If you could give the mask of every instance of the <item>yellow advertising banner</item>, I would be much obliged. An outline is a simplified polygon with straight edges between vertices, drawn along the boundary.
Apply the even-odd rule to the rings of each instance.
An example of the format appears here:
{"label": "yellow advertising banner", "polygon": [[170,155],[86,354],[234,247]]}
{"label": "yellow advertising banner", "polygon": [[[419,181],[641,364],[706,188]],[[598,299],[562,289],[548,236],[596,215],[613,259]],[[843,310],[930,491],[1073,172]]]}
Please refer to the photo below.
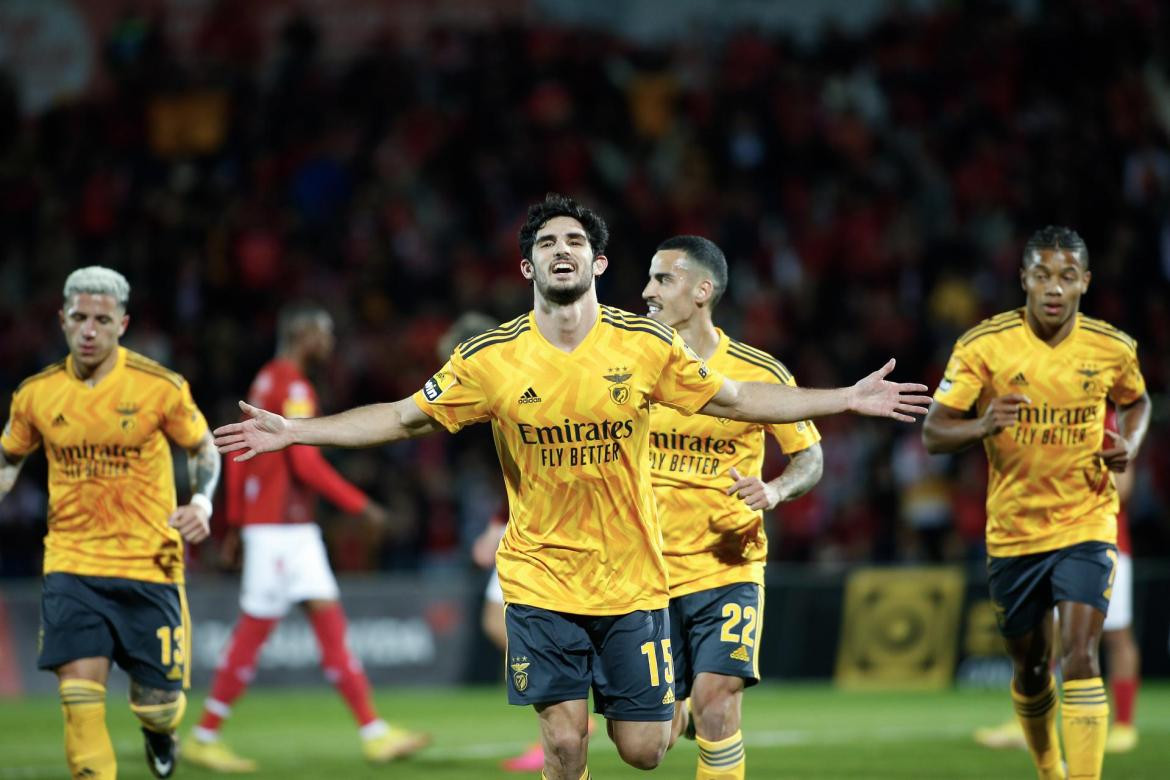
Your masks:
{"label": "yellow advertising banner", "polygon": [[956,649],[965,584],[962,569],[950,567],[891,568],[860,568],[850,575],[846,584],[844,615],[834,680],[839,687],[854,690],[895,689],[937,689],[951,685],[956,663]]}

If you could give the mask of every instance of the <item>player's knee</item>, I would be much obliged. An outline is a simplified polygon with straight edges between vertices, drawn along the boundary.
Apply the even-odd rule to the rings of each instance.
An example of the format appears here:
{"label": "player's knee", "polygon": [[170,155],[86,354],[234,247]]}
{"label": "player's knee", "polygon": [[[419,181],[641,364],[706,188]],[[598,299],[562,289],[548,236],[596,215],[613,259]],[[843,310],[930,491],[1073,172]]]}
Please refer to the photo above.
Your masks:
{"label": "player's knee", "polygon": [[576,729],[566,727],[546,732],[543,738],[547,762],[567,770],[577,767],[584,767],[586,762],[588,735]]}
{"label": "player's knee", "polygon": [[1083,679],[1100,676],[1097,655],[1093,647],[1087,643],[1079,643],[1064,650],[1061,660],[1061,669],[1064,679]]}
{"label": "player's knee", "polygon": [[662,739],[645,738],[635,741],[617,742],[617,748],[620,756],[625,763],[635,768],[649,770],[656,768],[663,760],[669,744],[669,733]]}
{"label": "player's knee", "polygon": [[721,676],[713,676],[696,685],[691,698],[692,716],[695,720],[696,733],[706,739],[713,740],[725,739],[735,733],[739,728],[739,716],[738,695],[742,689],[743,683],[737,678]]}
{"label": "player's knee", "polygon": [[130,709],[146,729],[159,733],[169,733],[175,730],[181,722],[186,709],[187,701],[185,694],[181,691],[151,691],[154,695],[142,698],[138,701],[131,700]]}

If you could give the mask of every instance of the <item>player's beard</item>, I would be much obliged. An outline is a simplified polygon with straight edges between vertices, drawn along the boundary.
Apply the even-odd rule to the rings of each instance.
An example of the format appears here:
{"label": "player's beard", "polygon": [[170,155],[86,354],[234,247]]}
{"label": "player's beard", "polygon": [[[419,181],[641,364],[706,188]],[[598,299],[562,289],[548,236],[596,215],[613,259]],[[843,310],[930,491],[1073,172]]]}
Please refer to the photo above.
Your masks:
{"label": "player's beard", "polygon": [[544,276],[538,272],[533,278],[538,292],[543,299],[556,305],[565,306],[573,303],[580,299],[592,287],[594,275],[590,272],[573,284],[569,286],[552,287]]}

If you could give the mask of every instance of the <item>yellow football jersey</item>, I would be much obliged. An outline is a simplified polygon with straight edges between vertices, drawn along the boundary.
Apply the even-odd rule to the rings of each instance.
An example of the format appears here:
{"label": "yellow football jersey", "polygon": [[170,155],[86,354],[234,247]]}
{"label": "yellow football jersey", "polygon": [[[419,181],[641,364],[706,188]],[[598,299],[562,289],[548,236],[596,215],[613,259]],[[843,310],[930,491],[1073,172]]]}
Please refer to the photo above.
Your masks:
{"label": "yellow football jersey", "polygon": [[987,319],[959,338],[934,399],[950,407],[982,414],[992,398],[1015,393],[1026,395],[1031,403],[1020,408],[1016,424],[983,441],[989,464],[989,483],[987,501],[987,544],[990,555],[1012,556],[1053,550],[1086,541],[1115,542],[1119,502],[1113,479],[1095,453],[1101,451],[1107,399],[1121,406],[1137,401],[1146,391],[1133,338],[1103,321],[1077,314],[1072,333],[1056,347],[1050,347],[1033,333],[1021,308]]}
{"label": "yellow football jersey", "polygon": [[[786,455],[806,449],[821,440],[820,434],[811,421],[771,425],[749,423],[703,415],[686,416],[659,404],[652,405],[649,455],[654,492],[663,532],[663,551],[672,598],[729,584],[747,582],[762,584],[768,543],[761,524],[758,535],[744,536],[744,529],[762,523],[762,512],[749,509],[742,500],[725,492],[734,481],[728,474],[733,467],[743,476],[761,476],[766,433],[773,435]],[[719,344],[707,364],[714,370],[737,381],[755,381],[796,386],[791,373],[776,359],[762,351],[733,340],[719,330]]]}
{"label": "yellow football jersey", "polygon": [[176,502],[172,460],[167,438],[188,449],[197,445],[209,429],[193,400],[187,382],[179,375],[134,352],[119,347],[116,365],[106,377],[92,387],[76,377],[70,356],[24,381],[14,393],[9,419],[0,442],[6,452],[22,457],[44,444],[48,466],[49,511],[43,572],[65,572],[82,575],[128,578],[150,582],[183,583],[183,547],[180,534],[167,524]]}
{"label": "yellow football jersey", "polygon": [[722,377],[693,355],[673,330],[650,319],[602,305],[597,322],[580,345],[569,354],[553,346],[539,332],[532,312],[461,344],[446,365],[413,397],[421,409],[453,433],[469,423],[491,421],[509,501],[509,523],[497,554],[498,576],[507,602],[578,614],[603,615],[666,607],[668,592],[659,525],[650,482],[648,446],[650,399],[690,414],[704,406],[722,386]]}

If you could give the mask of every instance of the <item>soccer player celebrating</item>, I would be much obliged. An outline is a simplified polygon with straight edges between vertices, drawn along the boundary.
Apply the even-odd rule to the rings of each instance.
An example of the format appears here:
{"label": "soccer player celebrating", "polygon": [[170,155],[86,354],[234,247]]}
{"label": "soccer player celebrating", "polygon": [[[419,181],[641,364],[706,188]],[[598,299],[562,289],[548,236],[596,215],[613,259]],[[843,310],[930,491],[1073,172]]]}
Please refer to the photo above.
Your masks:
{"label": "soccer player celebrating", "polygon": [[607,226],[599,216],[566,197],[553,194],[531,207],[520,233],[520,273],[534,282],[534,310],[460,345],[445,366],[414,395],[393,403],[376,404],[321,418],[294,421],[242,402],[247,420],[217,428],[217,445],[243,460],[297,443],[366,446],[491,421],[509,500],[509,521],[496,558],[507,610],[509,701],[536,707],[545,751],[544,775],[551,780],[587,779],[588,697],[590,687],[623,761],[640,768],[656,767],[666,750],[674,708],[673,673],[666,612],[668,589],[649,474],[649,401],[680,410],[771,424],[848,411],[911,421],[929,400],[921,385],[886,382],[893,360],[851,387],[821,390],[725,379],[690,352],[676,333],[656,321],[597,303],[595,278],[606,270]]}
{"label": "soccer player celebrating", "polygon": [[[659,404],[652,406],[650,425],[650,468],[663,536],[663,550],[670,590],[669,609],[676,701],[671,743],[685,728],[699,743],[697,780],[745,778],[745,755],[740,726],[743,689],[759,681],[758,660],[763,612],[763,578],[767,549],[762,512],[806,493],[821,479],[823,461],[818,432],[810,421],[768,425],[700,415],[686,416]],[[796,386],[791,373],[771,355],[731,339],[712,322],[712,311],[727,288],[727,265],[722,250],[706,238],[683,235],[662,242],[653,256],[643,296],[652,318],[677,330],[687,345],[714,370],[736,379]],[[766,432],[774,437],[790,459],[782,474],[767,483],[761,480]]]}
{"label": "soccer player celebrating", "polygon": [[[375,714],[368,678],[346,644],[346,619],[318,526],[312,517],[317,493],[345,511],[374,524],[386,524],[387,512],[334,470],[316,447],[294,446],[283,453],[245,463],[229,462],[227,469],[227,520],[234,526],[242,526],[244,553],[241,614],[217,672],[201,719],[183,752],[190,763],[223,772],[248,772],[256,770],[256,762],[238,755],[219,738],[219,728],[254,676],[256,660],[267,637],[294,603],[302,604],[316,635],[326,678],[337,687],[358,724],[364,757],[379,764],[415,752],[430,742],[428,736],[389,726]],[[311,303],[287,306],[279,315],[277,354],[257,375],[248,394],[253,405],[280,409],[287,419],[311,417],[318,413],[316,392],[304,374],[327,361],[334,347],[332,318],[324,309]]]}
{"label": "soccer player celebrating", "polygon": [[[1107,734],[1108,706],[1098,664],[1097,650],[1117,568],[1116,524],[1119,502],[1112,472],[1124,472],[1144,441],[1151,410],[1133,339],[1105,322],[1079,314],[1079,303],[1090,282],[1088,250],[1080,236],[1068,228],[1048,227],[1036,232],[1025,245],[1021,271],[1026,306],[986,320],[958,339],[922,431],[930,453],[954,452],[982,440],[990,466],[987,506],[987,538],[990,593],[1014,668],[1012,698],[1040,779],[1065,777],[1056,726],[1057,695],[1049,661],[1053,645],[1053,606],[1058,607],[1063,685],[1062,730],[1070,778],[1099,778]],[[1107,399],[1118,406],[1117,433],[1104,429]]]}
{"label": "soccer player celebrating", "polygon": [[[119,272],[92,265],[75,271],[66,279],[60,320],[70,355],[24,381],[14,392],[9,420],[0,439],[0,500],[10,491],[25,457],[43,443],[48,463],[49,506],[41,609],[43,637],[37,666],[56,672],[65,720],[65,753],[73,778],[115,778],[117,761],[105,722],[105,692],[112,659],[130,675],[130,708],[143,726],[148,768],[157,777],[170,777],[176,764],[175,730],[185,712],[191,638],[184,588],[183,542],[199,543],[208,536],[213,494],[221,465],[206,422],[183,377],[118,344],[130,321],[126,311],[131,286]],[[187,451],[192,496],[189,504],[177,506],[169,439]]]}

